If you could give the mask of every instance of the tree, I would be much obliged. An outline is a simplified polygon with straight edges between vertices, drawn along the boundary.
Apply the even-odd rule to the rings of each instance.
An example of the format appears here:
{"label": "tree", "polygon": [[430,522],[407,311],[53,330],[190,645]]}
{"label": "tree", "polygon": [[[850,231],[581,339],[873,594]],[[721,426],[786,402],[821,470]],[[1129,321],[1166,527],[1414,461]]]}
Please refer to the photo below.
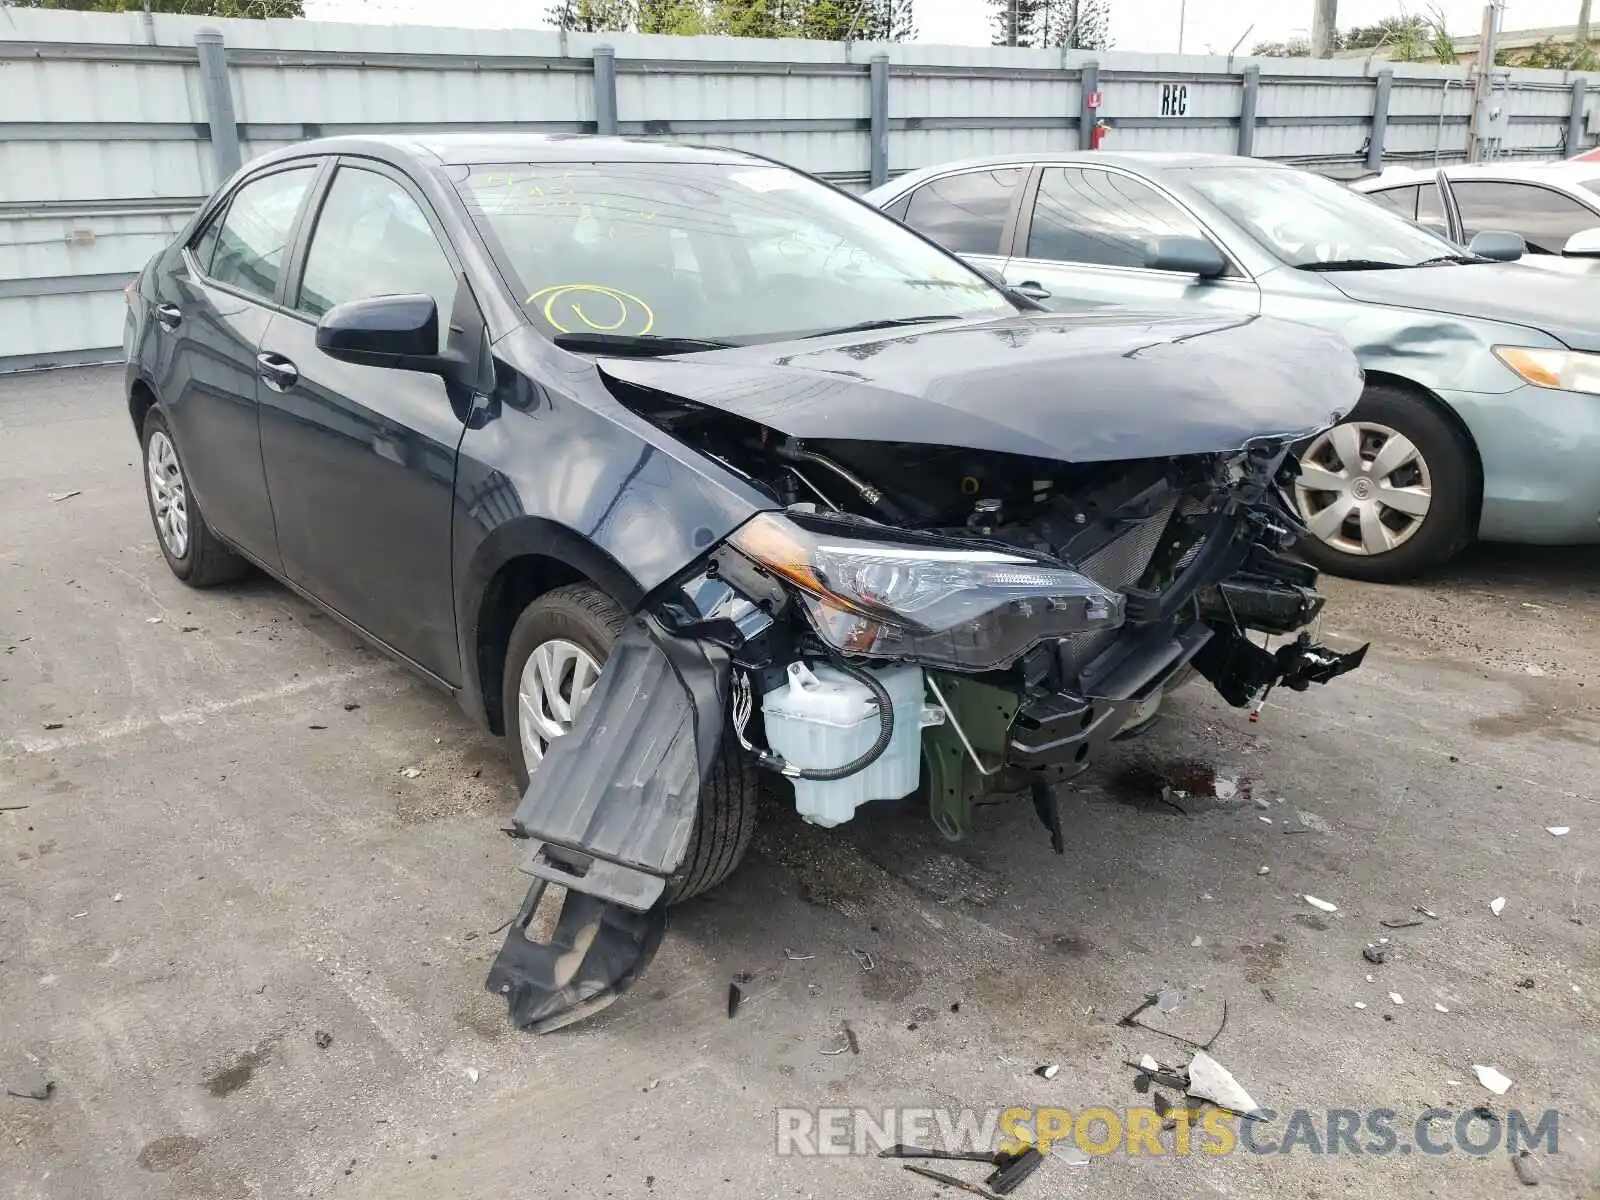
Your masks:
{"label": "tree", "polygon": [[560,29],[581,32],[613,32],[630,30],[635,26],[638,14],[631,0],[557,0],[546,11],[546,20]]}
{"label": "tree", "polygon": [[709,18],[704,6],[699,0],[638,0],[636,21],[637,31],[646,34],[665,34],[685,36],[696,36],[710,32]]}
{"label": "tree", "polygon": [[994,44],[1038,48],[1104,49],[1109,48],[1110,0],[991,0],[995,30]]}
{"label": "tree", "polygon": [[1249,52],[1251,56],[1287,58],[1296,57],[1308,57],[1310,53],[1309,40],[1302,38],[1295,38],[1284,41],[1264,41],[1254,44]]}
{"label": "tree", "polygon": [[[304,17],[303,0],[149,0],[148,6],[153,12],[226,18],[247,18],[251,19]],[[140,11],[146,7],[145,0],[5,0],[20,7],[101,12]]]}

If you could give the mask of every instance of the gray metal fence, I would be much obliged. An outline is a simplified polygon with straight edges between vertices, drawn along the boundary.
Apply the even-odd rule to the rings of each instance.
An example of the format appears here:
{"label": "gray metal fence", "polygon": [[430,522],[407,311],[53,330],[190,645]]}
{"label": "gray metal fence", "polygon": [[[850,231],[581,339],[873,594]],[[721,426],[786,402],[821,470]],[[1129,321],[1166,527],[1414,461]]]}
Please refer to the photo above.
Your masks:
{"label": "gray metal fence", "polygon": [[[1394,161],[1453,161],[1465,156],[1473,94],[1467,70],[1361,60],[1322,61],[1055,51],[395,27],[292,21],[217,21],[157,14],[99,14],[0,7],[0,371],[116,358],[122,329],[121,287],[237,162],[306,138],[349,132],[493,129],[676,137],[759,151],[854,189],[910,169],[965,156],[1078,148],[1096,119],[1106,126],[1106,147],[1251,153],[1352,177]],[[1510,116],[1500,153],[1544,157],[1563,155],[1582,136],[1589,81],[1560,72],[1508,72],[1500,101]]]}

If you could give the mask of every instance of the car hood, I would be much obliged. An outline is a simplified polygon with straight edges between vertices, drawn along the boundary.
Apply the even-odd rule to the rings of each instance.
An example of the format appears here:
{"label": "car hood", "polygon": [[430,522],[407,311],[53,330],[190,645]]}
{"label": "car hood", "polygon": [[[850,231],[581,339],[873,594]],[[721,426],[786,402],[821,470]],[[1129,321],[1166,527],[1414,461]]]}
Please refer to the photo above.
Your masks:
{"label": "car hood", "polygon": [[1334,422],[1354,405],[1363,383],[1354,353],[1336,336],[1306,326],[1258,316],[1174,315],[1099,309],[1080,313],[1036,315],[737,348],[674,358],[600,360],[605,377],[733,414],[801,439],[865,440],[955,446],[1081,463],[1228,451],[1262,440],[1300,437]]}
{"label": "car hood", "polygon": [[1600,350],[1600,321],[1595,320],[1595,276],[1537,269],[1521,263],[1478,263],[1419,268],[1328,273],[1324,278],[1353,300],[1520,325],[1546,332],[1577,350]]}

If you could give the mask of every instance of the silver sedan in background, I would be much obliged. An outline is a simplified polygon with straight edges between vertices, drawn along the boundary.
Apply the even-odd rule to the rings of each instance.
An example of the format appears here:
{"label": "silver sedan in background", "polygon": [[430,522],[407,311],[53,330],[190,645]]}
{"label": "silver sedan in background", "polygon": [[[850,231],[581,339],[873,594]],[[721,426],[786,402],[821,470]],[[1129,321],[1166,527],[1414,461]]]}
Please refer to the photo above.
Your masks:
{"label": "silver sedan in background", "polygon": [[1366,373],[1365,395],[1346,421],[1301,447],[1294,499],[1310,534],[1304,553],[1325,570],[1383,582],[1406,578],[1450,558],[1472,539],[1563,544],[1600,542],[1600,293],[1594,279],[1535,270],[1515,262],[1525,247],[1515,234],[1485,230],[1465,249],[1332,180],[1266,161],[1222,155],[1092,152],[954,162],[902,175],[864,199],[1003,278],[1013,290],[1054,309],[1111,304],[1155,309],[1202,308],[1290,318],[1339,332],[1356,351]]}

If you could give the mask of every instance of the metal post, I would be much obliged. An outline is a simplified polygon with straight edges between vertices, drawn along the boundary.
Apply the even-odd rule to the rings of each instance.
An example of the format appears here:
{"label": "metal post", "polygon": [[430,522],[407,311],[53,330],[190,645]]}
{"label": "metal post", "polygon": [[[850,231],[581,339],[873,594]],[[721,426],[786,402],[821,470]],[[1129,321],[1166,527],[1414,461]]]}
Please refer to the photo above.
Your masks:
{"label": "metal post", "polygon": [[213,161],[216,173],[215,185],[220,185],[240,167],[242,160],[223,37],[220,31],[209,27],[196,32],[195,40],[201,75],[202,97],[210,133]]}
{"label": "metal post", "polygon": [[1336,7],[1336,0],[1315,0],[1310,42],[1310,56],[1319,59],[1331,58],[1335,49],[1337,16]]}
{"label": "metal post", "polygon": [[1089,102],[1099,91],[1098,70],[1098,60],[1088,60],[1083,63],[1080,69],[1080,109],[1078,131],[1078,149],[1085,150],[1093,148],[1092,133],[1098,117],[1098,109],[1091,106]]}
{"label": "metal post", "polygon": [[1256,112],[1260,73],[1260,66],[1250,65],[1242,73],[1242,89],[1237,144],[1237,155],[1250,157],[1253,153],[1253,141],[1256,119]]}
{"label": "metal post", "polygon": [[1493,100],[1493,75],[1500,16],[1504,0],[1493,0],[1485,6],[1480,41],[1479,56],[1474,77],[1475,89],[1468,158],[1472,163],[1484,159],[1485,144],[1489,139],[1490,116]]}
{"label": "metal post", "polygon": [[1367,151],[1366,165],[1369,170],[1375,172],[1381,170],[1384,153],[1387,117],[1393,78],[1393,69],[1386,68],[1379,71],[1376,79],[1370,135]]}
{"label": "metal post", "polygon": [[1573,81],[1571,92],[1571,104],[1568,121],[1565,154],[1569,157],[1577,152],[1582,145],[1584,133],[1584,115],[1587,87],[1587,79],[1581,77]]}
{"label": "metal post", "polygon": [[618,128],[615,50],[611,45],[596,45],[592,51],[594,102],[597,134],[615,136]]}
{"label": "metal post", "polygon": [[889,177],[889,150],[888,143],[889,59],[886,53],[872,55],[869,68],[869,101],[870,105],[869,128],[869,174],[870,186],[875,188],[887,182]]}

